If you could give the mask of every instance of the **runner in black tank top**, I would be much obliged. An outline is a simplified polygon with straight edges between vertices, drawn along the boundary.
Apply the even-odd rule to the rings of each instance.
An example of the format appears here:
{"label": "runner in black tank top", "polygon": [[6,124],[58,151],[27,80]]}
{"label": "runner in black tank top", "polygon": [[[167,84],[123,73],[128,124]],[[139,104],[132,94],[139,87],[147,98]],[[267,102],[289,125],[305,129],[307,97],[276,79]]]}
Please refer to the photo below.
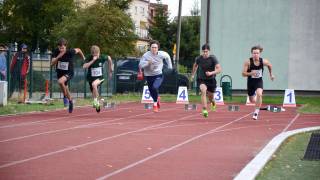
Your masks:
{"label": "runner in black tank top", "polygon": [[242,73],[243,76],[248,78],[247,81],[247,88],[249,99],[251,103],[255,103],[255,110],[253,114],[253,119],[256,120],[258,119],[258,114],[262,103],[263,85],[263,70],[264,70],[263,66],[267,66],[268,67],[270,79],[273,81],[274,77],[272,73],[272,66],[270,62],[266,59],[261,58],[260,55],[263,50],[263,48],[259,46],[255,46],[251,48],[252,57],[249,59],[245,61]]}
{"label": "runner in black tank top", "polygon": [[264,71],[263,64],[263,58],[259,58],[259,65],[257,66],[255,65],[252,56],[250,59],[250,64],[249,68],[247,72],[249,73],[253,71],[257,72],[252,76],[248,76],[247,81],[247,88],[248,94],[249,96],[253,96],[255,95],[255,91],[259,88],[263,89],[263,77],[262,79],[263,73],[263,69]]}

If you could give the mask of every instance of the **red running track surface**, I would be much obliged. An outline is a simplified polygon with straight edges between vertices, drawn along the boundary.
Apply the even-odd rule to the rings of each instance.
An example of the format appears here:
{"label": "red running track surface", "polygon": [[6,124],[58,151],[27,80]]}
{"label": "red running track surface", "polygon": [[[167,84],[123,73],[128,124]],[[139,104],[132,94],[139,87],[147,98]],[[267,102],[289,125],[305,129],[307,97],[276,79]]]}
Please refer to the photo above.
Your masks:
{"label": "red running track surface", "polygon": [[150,110],[143,109],[143,105],[136,103],[121,104],[115,109],[104,110],[99,114],[91,107],[76,108],[71,115],[64,110],[0,117],[0,179],[29,179],[36,180],[51,179],[55,180],[60,179],[76,180],[83,179],[144,180],[214,180],[233,179],[240,171],[273,137],[282,132],[295,129],[320,125],[320,115],[308,115],[298,114],[295,108],[287,108],[286,112],[276,113],[261,111],[257,122],[251,119],[253,108],[241,104],[239,112],[229,112],[226,105],[218,107],[216,112],[209,112],[209,118],[202,118],[199,109],[195,111],[185,111],[184,106],[171,103],[162,103],[160,113],[154,113]]}

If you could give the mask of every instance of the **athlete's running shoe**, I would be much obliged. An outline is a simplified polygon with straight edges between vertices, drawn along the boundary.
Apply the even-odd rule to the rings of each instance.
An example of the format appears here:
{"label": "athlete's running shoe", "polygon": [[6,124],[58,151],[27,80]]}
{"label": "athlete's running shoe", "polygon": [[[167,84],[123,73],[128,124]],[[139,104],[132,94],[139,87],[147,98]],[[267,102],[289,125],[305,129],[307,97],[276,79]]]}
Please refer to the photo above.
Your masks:
{"label": "athlete's running shoe", "polygon": [[158,106],[155,106],[154,104],[153,108],[153,112],[159,112]]}
{"label": "athlete's running shoe", "polygon": [[212,103],[211,101],[211,111],[216,111],[216,104],[214,100]]}
{"label": "athlete's running shoe", "polygon": [[205,109],[202,110],[202,114],[206,119],[208,116],[208,111]]}
{"label": "athlete's running shoe", "polygon": [[96,107],[96,112],[98,112],[99,113],[101,109],[100,110],[100,106],[99,102],[98,105],[96,105],[95,109]]}
{"label": "athlete's running shoe", "polygon": [[69,113],[72,113],[73,111],[73,101],[71,99],[69,102],[69,108],[68,109]]}
{"label": "athlete's running shoe", "polygon": [[259,119],[258,118],[258,113],[254,112],[256,113],[254,113],[252,118],[255,120]]}
{"label": "athlete's running shoe", "polygon": [[91,104],[93,104],[93,108],[97,108],[98,105],[99,107],[99,102],[94,100],[93,99],[93,103]]}

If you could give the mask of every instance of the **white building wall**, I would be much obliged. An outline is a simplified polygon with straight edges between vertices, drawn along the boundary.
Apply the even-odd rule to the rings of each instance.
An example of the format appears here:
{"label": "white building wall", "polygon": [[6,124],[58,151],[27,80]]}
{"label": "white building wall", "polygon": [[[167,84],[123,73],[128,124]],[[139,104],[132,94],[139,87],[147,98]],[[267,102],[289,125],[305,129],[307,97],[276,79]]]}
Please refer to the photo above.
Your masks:
{"label": "white building wall", "polygon": [[306,1],[296,0],[291,0],[291,5],[290,16],[292,17],[290,20],[290,35],[289,40],[290,44],[289,51],[289,79],[288,88],[307,90],[320,90],[320,77],[319,73],[320,67],[320,59],[319,55],[320,45],[320,0],[310,0]]}
{"label": "white building wall", "polygon": [[[241,76],[242,69],[244,60],[250,56],[250,48],[254,45],[259,44],[265,47],[261,57],[269,59],[273,66],[273,73],[276,77],[275,81],[271,81],[268,76],[268,71],[266,67],[264,77],[264,89],[269,90],[282,90],[288,88],[306,91],[320,91],[320,76],[318,72],[320,68],[319,52],[320,46],[320,0],[310,0],[306,1],[298,0],[243,0],[239,1],[229,0],[210,0],[209,44],[211,45],[212,51],[218,58],[223,70],[222,74],[231,75],[233,81],[232,86],[233,89],[246,89],[246,79]],[[201,0],[201,25],[200,46],[205,42],[206,30],[206,22],[207,4],[208,0]]]}
{"label": "white building wall", "polygon": [[136,34],[141,38],[147,38],[148,34],[148,32],[147,30],[149,26],[148,21],[148,13],[149,1],[141,0],[133,0],[130,5],[129,8],[128,12],[130,15],[135,25],[136,30]]}

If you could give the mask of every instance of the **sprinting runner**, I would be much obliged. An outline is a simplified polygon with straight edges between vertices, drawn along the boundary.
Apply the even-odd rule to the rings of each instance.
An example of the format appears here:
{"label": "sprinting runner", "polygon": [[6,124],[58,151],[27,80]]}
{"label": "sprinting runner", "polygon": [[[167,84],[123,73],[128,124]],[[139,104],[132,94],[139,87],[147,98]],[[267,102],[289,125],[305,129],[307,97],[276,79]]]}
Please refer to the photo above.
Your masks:
{"label": "sprinting runner", "polygon": [[163,81],[162,69],[163,67],[163,60],[165,60],[167,64],[169,69],[172,69],[172,64],[171,59],[168,53],[163,51],[159,51],[160,45],[161,44],[157,41],[152,41],[151,40],[150,45],[151,50],[145,53],[142,57],[139,63],[139,67],[140,69],[144,69],[144,75],[145,75],[148,86],[149,91],[154,103],[153,106],[153,110],[154,112],[158,112],[160,107],[159,90],[159,86],[160,87]]}
{"label": "sprinting runner", "polygon": [[[217,59],[214,55],[209,55],[210,51],[210,47],[207,43],[202,46],[202,55],[201,55],[197,57],[193,66],[192,75],[192,80],[194,79],[194,75],[196,71],[197,73],[197,82],[199,89],[200,87],[201,95],[201,101],[203,106],[202,110],[202,114],[204,117],[208,117],[207,102],[207,96],[211,105],[211,111],[215,111],[216,109],[216,104],[214,98],[214,94],[216,87],[216,78],[215,80],[216,75],[220,73],[221,71],[221,67]],[[199,66],[199,70],[197,72],[197,70]]]}
{"label": "sprinting runner", "polygon": [[[255,108],[252,119],[257,120],[258,118],[259,111],[261,107],[262,102],[263,86],[263,76],[264,66],[268,67],[270,79],[273,81],[275,77],[272,73],[272,66],[269,60],[261,58],[260,56],[263,50],[262,46],[257,45],[252,47],[251,50],[252,57],[251,57],[245,61],[243,68],[242,75],[247,78],[247,92],[251,103],[255,103]],[[256,99],[255,97],[256,94]]]}
{"label": "sprinting runner", "polygon": [[94,44],[91,48],[91,53],[92,54],[87,57],[83,66],[83,68],[87,69],[87,80],[89,84],[93,99],[93,107],[97,110],[95,111],[100,112],[100,104],[98,99],[99,97],[98,86],[102,84],[104,80],[103,75],[103,66],[106,61],[108,61],[108,66],[109,78],[112,78],[113,66],[111,57],[103,54],[100,54],[100,48]]}
{"label": "sprinting runner", "polygon": [[67,41],[63,38],[61,38],[58,42],[58,49],[57,49],[53,52],[51,65],[55,65],[57,74],[58,83],[62,92],[64,96],[63,101],[64,99],[64,104],[65,106],[69,106],[68,109],[69,113],[73,113],[73,103],[71,95],[68,86],[68,81],[73,78],[74,72],[73,58],[76,54],[80,54],[83,59],[85,59],[84,55],[81,50],[81,49],[77,48],[67,49]]}

